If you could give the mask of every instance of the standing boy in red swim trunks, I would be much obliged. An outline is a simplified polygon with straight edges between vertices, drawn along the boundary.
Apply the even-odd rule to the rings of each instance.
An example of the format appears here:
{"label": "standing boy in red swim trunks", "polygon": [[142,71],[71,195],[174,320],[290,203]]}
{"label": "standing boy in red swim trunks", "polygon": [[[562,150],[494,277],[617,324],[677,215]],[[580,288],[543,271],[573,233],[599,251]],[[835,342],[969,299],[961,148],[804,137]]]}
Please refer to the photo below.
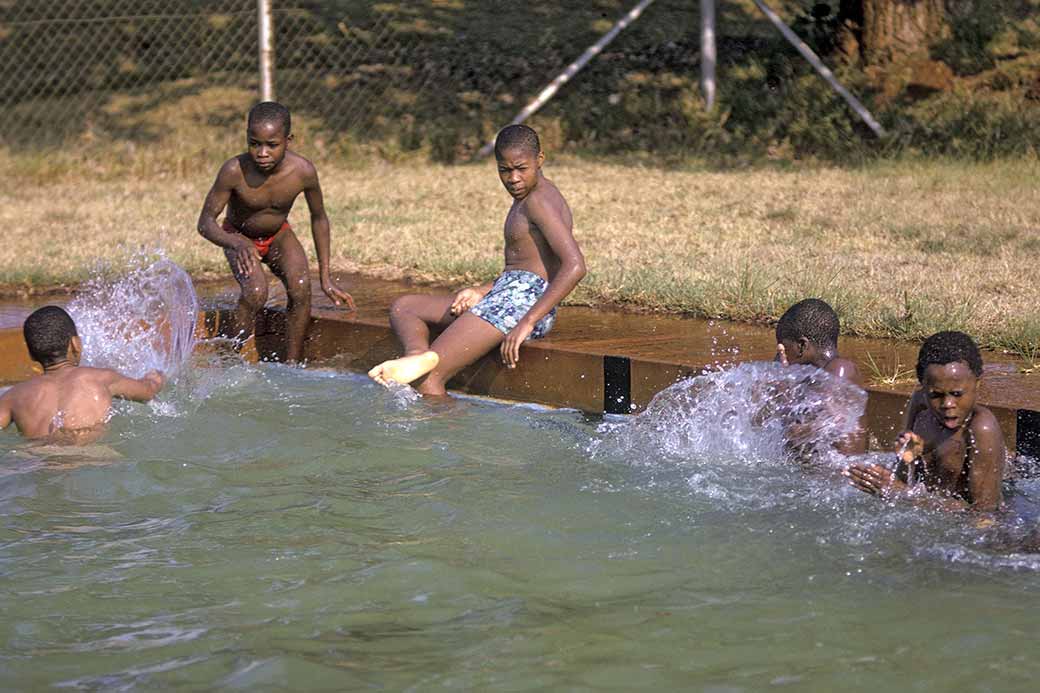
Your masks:
{"label": "standing boy in red swim trunks", "polygon": [[[509,125],[497,135],[495,146],[499,177],[513,201],[505,221],[505,268],[495,282],[464,289],[453,295],[406,295],[394,301],[389,316],[392,328],[402,344],[406,356],[379,364],[368,375],[381,384],[419,382],[416,389],[423,395],[443,396],[447,381],[461,369],[497,347],[507,368],[516,367],[522,342],[546,336],[554,323],[557,304],[573,290],[586,273],[584,258],[572,234],[572,212],[557,187],[541,173],[544,158],[536,131],[524,125]],[[431,344],[430,328],[439,328],[444,330]]]}
{"label": "standing boy in red swim trunks", "polygon": [[[302,361],[304,340],[310,316],[311,294],[308,258],[286,219],[301,191],[308,204],[322,290],[337,306],[343,304],[353,311],[353,298],[332,282],[329,269],[330,230],[316,169],[310,161],[288,150],[291,135],[291,117],[287,108],[275,102],[261,102],[249,111],[247,123],[248,151],[224,162],[205,200],[197,228],[202,237],[223,248],[232,271],[241,288],[234,327],[243,341],[253,335],[257,313],[265,306],[268,294],[267,279],[260,265],[264,262],[285,286],[288,298],[286,361]],[[222,225],[216,219],[225,206],[228,210]]]}

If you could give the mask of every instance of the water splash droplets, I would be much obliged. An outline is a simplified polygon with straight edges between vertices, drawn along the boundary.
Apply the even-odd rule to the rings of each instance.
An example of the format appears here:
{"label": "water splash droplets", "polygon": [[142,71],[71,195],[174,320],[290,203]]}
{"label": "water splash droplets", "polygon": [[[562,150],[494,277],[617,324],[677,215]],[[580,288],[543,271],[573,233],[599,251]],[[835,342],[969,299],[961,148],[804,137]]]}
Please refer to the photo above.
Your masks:
{"label": "water splash droplets", "polygon": [[624,422],[603,424],[600,428],[601,438],[591,445],[592,456],[616,456],[631,460],[656,460],[678,462],[734,460],[742,464],[785,460],[795,448],[827,457],[834,442],[855,431],[866,404],[866,393],[854,385],[810,366],[782,367],[776,364],[755,362],[681,381],[656,395],[645,411]]}
{"label": "water splash droplets", "polygon": [[129,273],[116,280],[99,278],[87,283],[83,292],[69,303],[68,310],[76,323],[83,345],[83,365],[116,369],[127,376],[140,377],[152,370],[160,370],[169,378],[174,377],[191,356],[195,341],[194,334],[199,308],[198,301],[190,277],[175,263],[164,257],[149,263],[143,256],[131,261]]}

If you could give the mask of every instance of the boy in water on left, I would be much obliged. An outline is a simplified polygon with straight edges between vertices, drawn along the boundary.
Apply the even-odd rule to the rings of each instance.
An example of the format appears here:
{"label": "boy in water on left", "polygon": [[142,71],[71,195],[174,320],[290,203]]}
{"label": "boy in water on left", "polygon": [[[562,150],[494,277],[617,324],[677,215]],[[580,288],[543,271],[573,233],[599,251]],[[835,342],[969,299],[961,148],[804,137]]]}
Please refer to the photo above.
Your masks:
{"label": "boy in water on left", "polygon": [[82,346],[73,321],[65,310],[56,306],[47,306],[32,313],[25,321],[23,331],[30,356],[43,367],[43,374],[12,387],[0,397],[0,430],[14,422],[24,437],[60,444],[84,445],[95,441],[104,434],[113,397],[142,402],[152,400],[164,385],[164,376],[156,370],[139,379],[128,378],[111,369],[79,367]]}
{"label": "boy in water on left", "polygon": [[[244,341],[253,336],[256,316],[268,299],[267,279],[260,265],[264,262],[285,286],[288,298],[286,361],[301,362],[311,306],[311,287],[307,255],[286,219],[301,191],[308,204],[322,290],[337,306],[344,304],[351,310],[355,309],[353,299],[332,281],[329,268],[330,229],[316,170],[310,161],[288,150],[292,138],[290,112],[282,104],[262,101],[249,111],[247,122],[248,151],[224,162],[206,198],[198,222],[198,231],[203,237],[222,248],[242,291],[235,314],[238,337]],[[216,218],[226,206],[228,211],[222,224]]]}

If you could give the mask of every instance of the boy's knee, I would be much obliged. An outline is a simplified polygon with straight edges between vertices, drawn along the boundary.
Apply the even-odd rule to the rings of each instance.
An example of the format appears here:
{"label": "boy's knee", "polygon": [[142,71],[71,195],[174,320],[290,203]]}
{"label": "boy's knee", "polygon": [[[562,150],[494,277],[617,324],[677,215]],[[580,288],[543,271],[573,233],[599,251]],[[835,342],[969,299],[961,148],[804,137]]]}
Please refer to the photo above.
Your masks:
{"label": "boy's knee", "polygon": [[409,295],[399,297],[392,302],[390,308],[390,316],[400,316],[412,312],[411,307],[412,297]]}
{"label": "boy's knee", "polygon": [[304,275],[285,280],[285,287],[287,296],[290,302],[294,305],[309,305],[311,298],[311,286],[309,276]]}
{"label": "boy's knee", "polygon": [[263,308],[267,301],[268,297],[268,289],[266,283],[257,283],[242,284],[241,288],[241,298],[249,307],[255,310],[259,310]]}

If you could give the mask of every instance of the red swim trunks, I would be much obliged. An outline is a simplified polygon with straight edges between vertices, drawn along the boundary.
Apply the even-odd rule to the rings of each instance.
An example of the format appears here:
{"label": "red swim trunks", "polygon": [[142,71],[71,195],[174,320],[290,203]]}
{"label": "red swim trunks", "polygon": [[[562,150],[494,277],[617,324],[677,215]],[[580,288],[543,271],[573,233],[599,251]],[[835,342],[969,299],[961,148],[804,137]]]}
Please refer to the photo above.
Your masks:
{"label": "red swim trunks", "polygon": [[[292,228],[288,221],[285,221],[277,232],[273,235],[259,238],[250,238],[254,245],[258,251],[261,258],[265,258],[269,251],[271,245],[276,237],[283,232]],[[223,230],[228,233],[243,233],[225,219],[222,225]]]}

